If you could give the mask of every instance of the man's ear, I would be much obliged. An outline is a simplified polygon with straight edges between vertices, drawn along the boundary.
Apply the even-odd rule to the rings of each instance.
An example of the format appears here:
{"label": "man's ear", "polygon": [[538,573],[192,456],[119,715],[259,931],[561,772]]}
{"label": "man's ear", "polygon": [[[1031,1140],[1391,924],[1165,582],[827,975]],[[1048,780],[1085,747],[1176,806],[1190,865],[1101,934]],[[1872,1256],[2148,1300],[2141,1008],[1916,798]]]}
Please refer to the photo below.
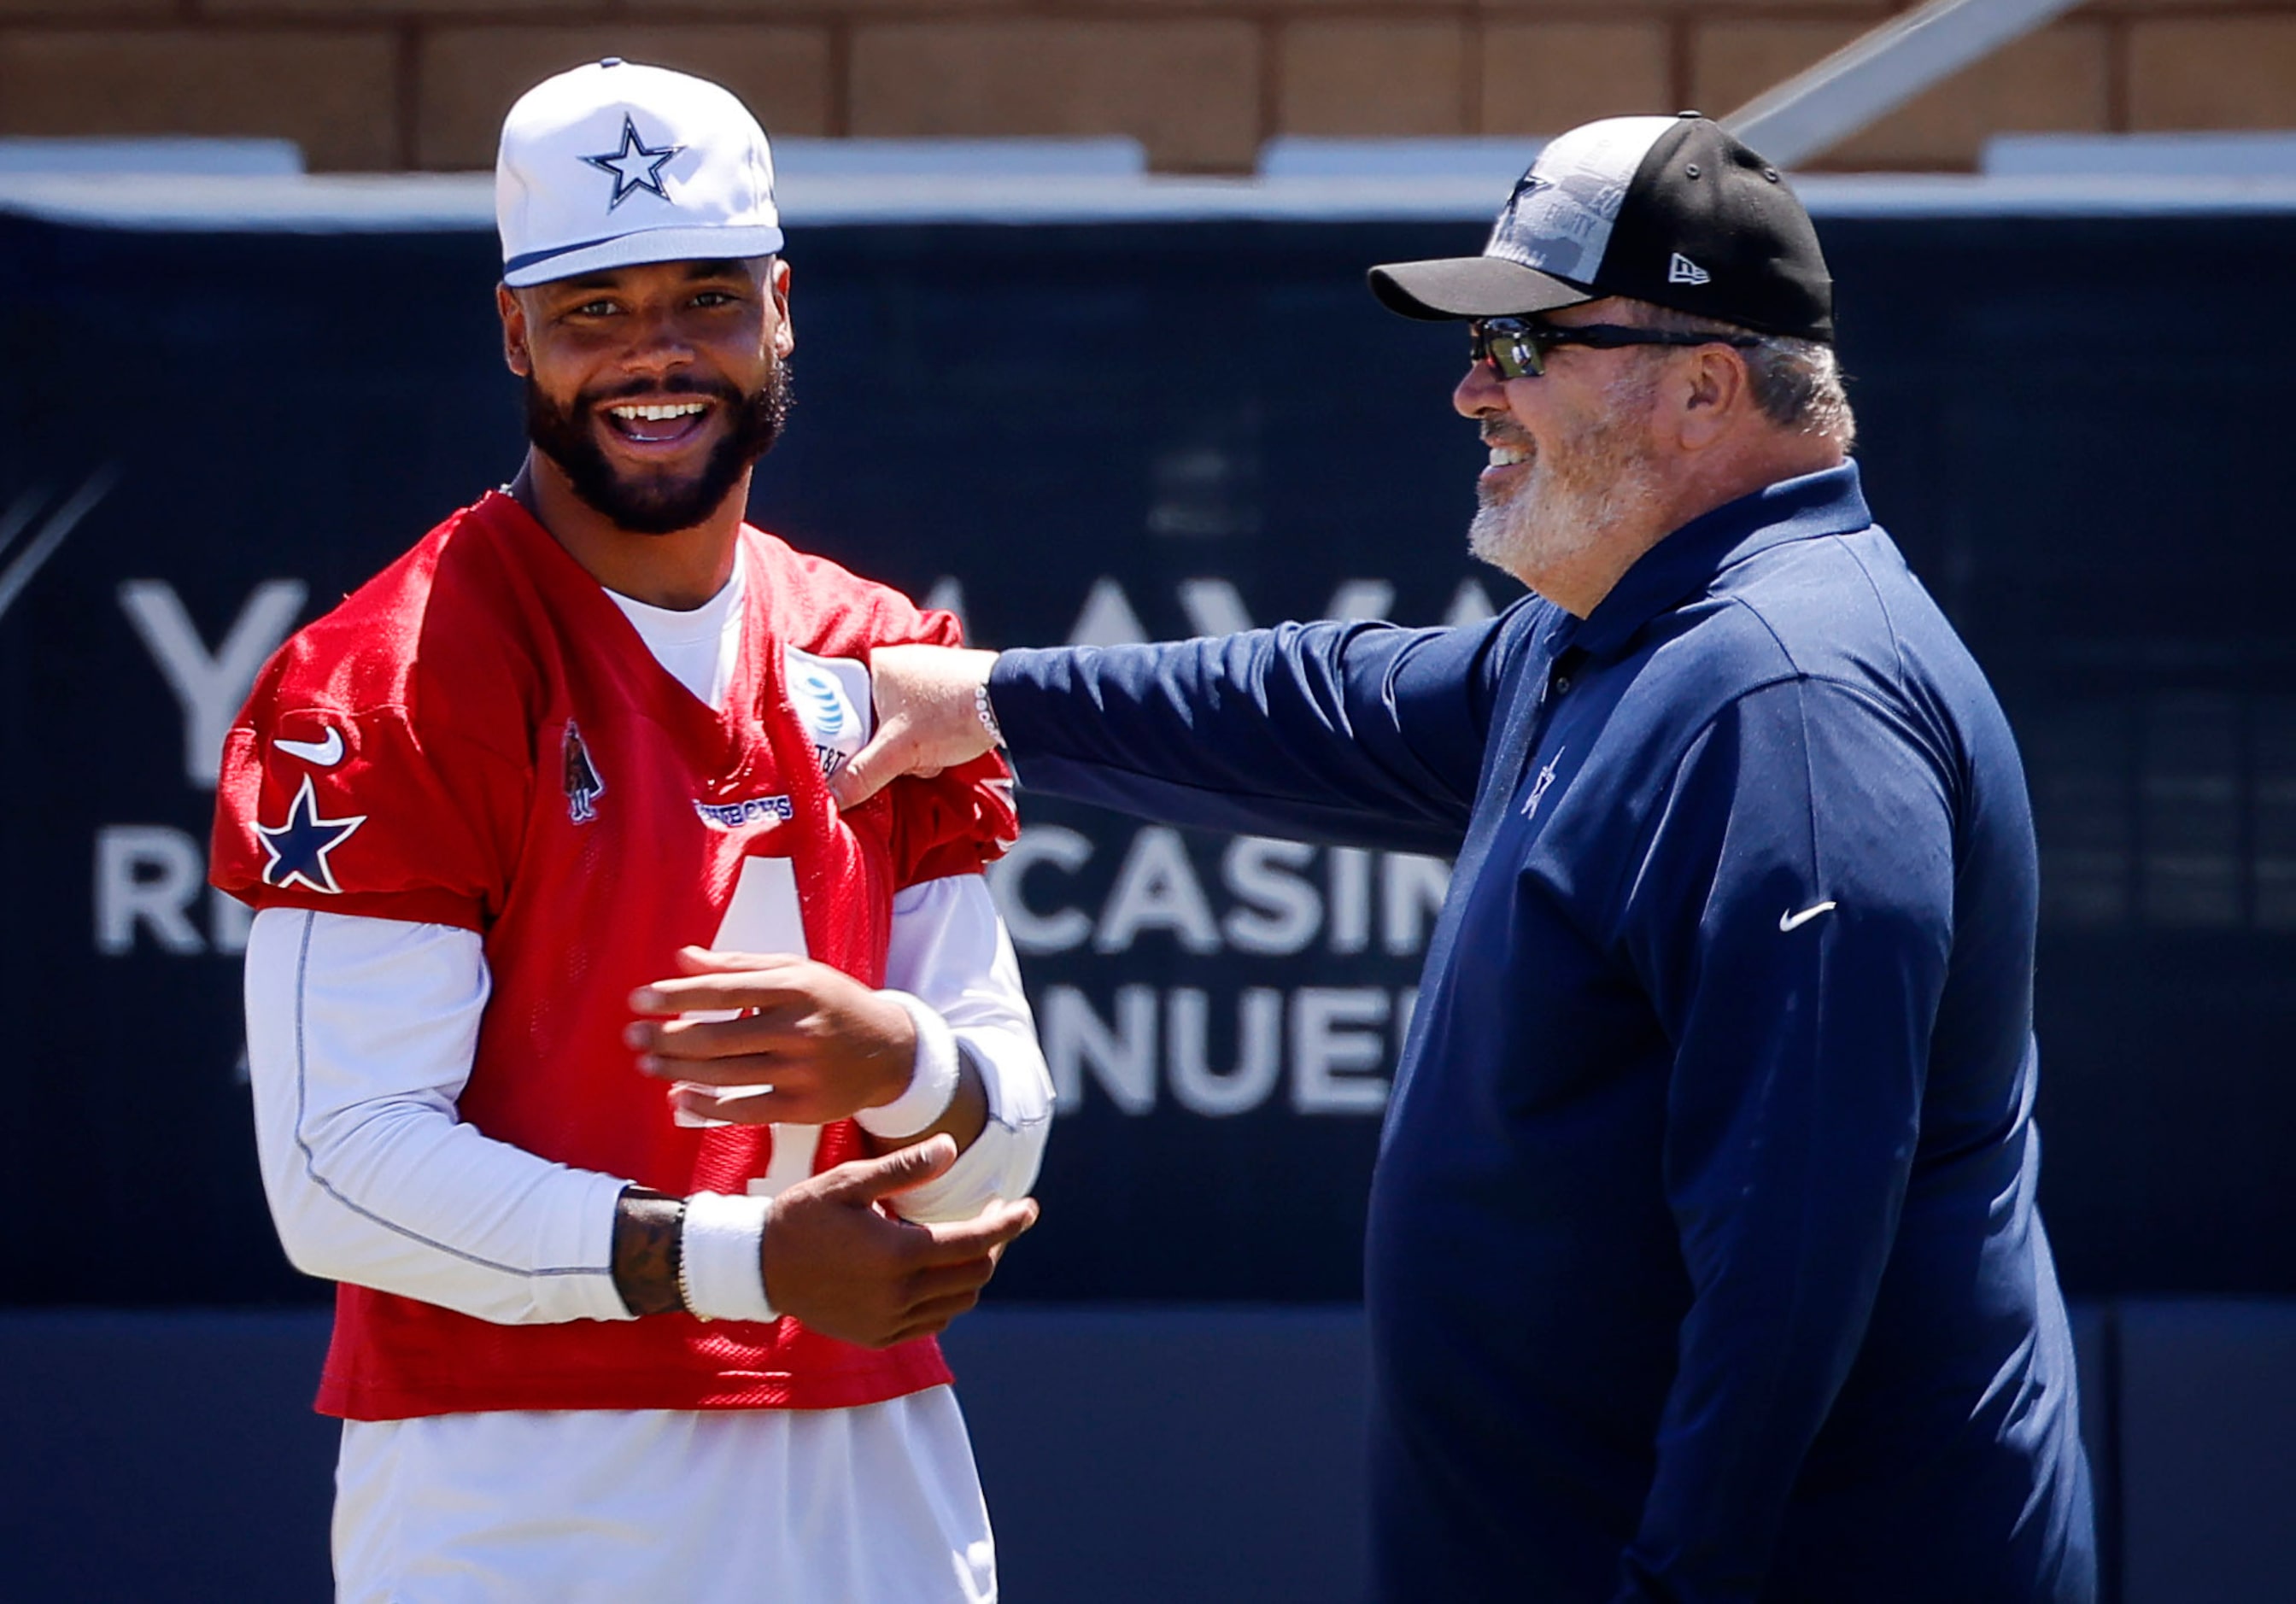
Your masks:
{"label": "man's ear", "polygon": [[1727,345],[1715,344],[1692,348],[1679,372],[1677,393],[1678,437],[1685,450],[1702,451],[1734,430],[1751,401],[1749,372],[1740,351]]}
{"label": "man's ear", "polygon": [[532,366],[528,346],[528,328],[525,309],[513,291],[504,283],[497,283],[497,309],[503,324],[504,361],[512,373],[522,378],[531,377]]}
{"label": "man's ear", "polygon": [[774,350],[777,357],[786,359],[794,349],[794,334],[790,315],[789,291],[791,273],[786,260],[777,256],[773,258],[767,272],[766,287],[776,318],[775,331],[773,337]]}

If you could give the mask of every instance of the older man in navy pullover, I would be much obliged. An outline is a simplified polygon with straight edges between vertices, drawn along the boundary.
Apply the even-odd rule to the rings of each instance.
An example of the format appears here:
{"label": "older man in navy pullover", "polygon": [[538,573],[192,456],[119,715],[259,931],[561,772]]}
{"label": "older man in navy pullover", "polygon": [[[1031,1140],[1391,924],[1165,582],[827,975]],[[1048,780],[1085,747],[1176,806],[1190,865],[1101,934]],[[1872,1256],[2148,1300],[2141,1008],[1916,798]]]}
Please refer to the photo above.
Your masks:
{"label": "older man in navy pullover", "polygon": [[956,654],[897,649],[874,659],[881,730],[840,782],[853,798],[903,769],[962,761],[1001,730],[1028,787],[1183,823],[1459,855],[1398,1073],[1373,1185],[1365,1274],[1374,1366],[1374,1550],[1381,1600],[1808,1604],[2090,1604],[2097,1584],[2067,1320],[2038,1214],[2031,1003],[2037,870],[2028,800],[2011,732],[1980,672],[1864,503],[1832,344],[1831,288],[1809,221],[1772,168],[1709,121],[1611,119],[1557,139],[1516,187],[1481,257],[1374,269],[1374,289],[1406,315],[1469,321],[1476,356],[1455,397],[1492,448],[1470,543],[1538,593],[1488,625],[1445,631],[1324,623],[1158,647]]}

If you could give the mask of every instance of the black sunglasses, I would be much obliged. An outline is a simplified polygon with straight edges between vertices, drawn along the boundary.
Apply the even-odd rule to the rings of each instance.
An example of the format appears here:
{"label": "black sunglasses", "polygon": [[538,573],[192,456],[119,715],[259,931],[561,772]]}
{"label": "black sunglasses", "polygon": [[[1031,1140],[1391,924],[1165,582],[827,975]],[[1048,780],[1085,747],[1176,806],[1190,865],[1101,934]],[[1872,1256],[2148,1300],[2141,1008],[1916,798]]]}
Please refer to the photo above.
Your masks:
{"label": "black sunglasses", "polygon": [[1490,364],[1501,381],[1543,375],[1546,353],[1558,347],[1570,345],[1603,348],[1644,346],[1691,347],[1718,343],[1745,349],[1763,343],[1759,336],[1640,329],[1620,325],[1600,324],[1567,327],[1523,317],[1496,317],[1469,321],[1473,361]]}

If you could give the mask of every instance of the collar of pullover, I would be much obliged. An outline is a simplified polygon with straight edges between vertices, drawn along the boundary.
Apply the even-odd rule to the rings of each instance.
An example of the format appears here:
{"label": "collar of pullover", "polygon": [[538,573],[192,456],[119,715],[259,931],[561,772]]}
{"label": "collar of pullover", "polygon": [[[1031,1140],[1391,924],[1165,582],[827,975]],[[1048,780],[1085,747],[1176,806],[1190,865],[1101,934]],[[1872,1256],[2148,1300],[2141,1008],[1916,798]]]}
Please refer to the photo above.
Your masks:
{"label": "collar of pullover", "polygon": [[1598,659],[1618,656],[1650,620],[1713,588],[1718,577],[1756,553],[1786,542],[1851,533],[1868,528],[1873,520],[1863,495],[1857,466],[1853,461],[1836,468],[1784,480],[1708,511],[1663,538],[1633,565],[1573,633],[1569,644]]}

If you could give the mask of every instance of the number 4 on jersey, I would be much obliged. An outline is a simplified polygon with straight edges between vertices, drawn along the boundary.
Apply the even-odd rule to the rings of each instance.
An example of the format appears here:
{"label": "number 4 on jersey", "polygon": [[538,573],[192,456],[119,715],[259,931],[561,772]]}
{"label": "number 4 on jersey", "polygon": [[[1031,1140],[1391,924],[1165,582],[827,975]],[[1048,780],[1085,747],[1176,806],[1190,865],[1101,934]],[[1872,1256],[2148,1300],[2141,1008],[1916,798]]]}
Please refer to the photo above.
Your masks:
{"label": "number 4 on jersey", "polygon": [[[742,861],[739,880],[711,945],[712,950],[764,954],[783,953],[809,957],[791,861],[781,857],[750,857]],[[775,1124],[771,1128],[771,1152],[767,1175],[750,1182],[747,1190],[751,1195],[772,1196],[811,1174],[821,1133],[819,1126]],[[738,1017],[738,1010],[692,1011],[682,1017],[693,1020],[716,1020]],[[717,1126],[727,1123],[681,1113],[680,1124]],[[716,1089],[722,1097],[770,1088],[727,1087]]]}

